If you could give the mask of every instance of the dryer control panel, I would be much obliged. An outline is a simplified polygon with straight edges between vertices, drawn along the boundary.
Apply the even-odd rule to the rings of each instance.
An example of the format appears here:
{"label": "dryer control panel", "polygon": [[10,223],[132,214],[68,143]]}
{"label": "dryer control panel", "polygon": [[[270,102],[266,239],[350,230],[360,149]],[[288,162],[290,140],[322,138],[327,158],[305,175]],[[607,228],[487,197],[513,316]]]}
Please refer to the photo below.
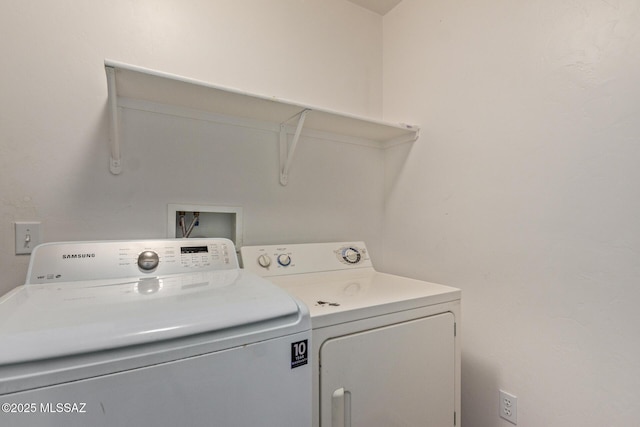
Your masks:
{"label": "dryer control panel", "polygon": [[317,272],[342,270],[364,268],[372,268],[372,264],[364,242],[337,242],[335,243],[320,243],[260,246],[244,246],[241,250],[244,268],[264,277]]}
{"label": "dryer control panel", "polygon": [[153,276],[201,271],[239,269],[234,243],[227,239],[215,238],[206,239],[178,239],[156,240],[47,243],[36,247],[33,252],[26,283],[36,284]]}

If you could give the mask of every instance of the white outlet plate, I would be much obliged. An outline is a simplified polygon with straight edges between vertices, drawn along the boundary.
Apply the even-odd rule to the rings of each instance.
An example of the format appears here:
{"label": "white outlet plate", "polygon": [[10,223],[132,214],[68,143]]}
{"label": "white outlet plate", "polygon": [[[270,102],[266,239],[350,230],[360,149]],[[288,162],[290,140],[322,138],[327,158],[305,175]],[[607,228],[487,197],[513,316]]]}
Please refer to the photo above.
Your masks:
{"label": "white outlet plate", "polygon": [[34,247],[41,243],[41,222],[15,222],[15,255],[26,254],[31,254]]}
{"label": "white outlet plate", "polygon": [[499,416],[515,425],[517,424],[517,397],[513,395],[502,390],[499,390]]}

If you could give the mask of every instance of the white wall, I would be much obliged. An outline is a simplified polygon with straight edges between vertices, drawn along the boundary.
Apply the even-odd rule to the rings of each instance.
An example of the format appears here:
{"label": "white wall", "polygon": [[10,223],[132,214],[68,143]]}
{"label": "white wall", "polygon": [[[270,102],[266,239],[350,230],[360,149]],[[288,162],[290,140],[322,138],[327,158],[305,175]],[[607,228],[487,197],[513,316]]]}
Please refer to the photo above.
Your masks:
{"label": "white wall", "polygon": [[384,117],[410,119],[423,126],[422,138],[411,147],[400,147],[388,153],[387,165],[384,269],[463,288],[463,425],[475,427],[510,426],[497,417],[498,387],[518,396],[518,426],[576,426],[589,427],[637,425],[640,414],[640,342],[639,338],[640,313],[640,125],[640,3],[634,0],[543,0],[534,2],[449,0],[405,0],[384,18]]}
{"label": "white wall", "polygon": [[[640,342],[637,337],[640,267],[640,167],[640,13],[635,0],[542,0],[538,2],[405,0],[383,19],[343,0],[145,0],[45,1],[27,0],[3,4],[0,20],[0,171],[0,294],[24,280],[28,256],[13,256],[13,220],[41,220],[46,240],[164,237],[166,203],[228,204],[245,206],[245,243],[364,238],[385,270],[462,287],[463,291],[463,424],[476,427],[509,425],[497,418],[497,388],[503,388],[519,396],[519,426],[633,425],[640,416],[638,398]],[[383,153],[372,149],[309,139],[300,145],[288,188],[277,183],[277,142],[274,134],[128,110],[123,115],[125,172],[115,177],[108,172],[106,91],[104,57],[252,91],[375,117],[381,114],[384,93],[384,118],[422,124],[421,140]],[[361,185],[345,188],[342,176],[357,174]],[[386,249],[382,260],[382,224]]]}
{"label": "white wall", "polygon": [[[27,0],[3,3],[0,19],[0,94],[0,272],[0,294],[24,282],[29,256],[14,256],[13,221],[42,220],[45,241],[166,237],[166,204],[171,203],[238,205],[245,207],[245,244],[356,239],[369,240],[375,249],[380,246],[382,213],[383,155],[380,150],[308,139],[301,142],[292,169],[288,188],[278,184],[278,148],[276,134],[125,110],[123,114],[123,143],[124,173],[115,177],[108,172],[107,92],[103,60],[107,58],[254,92],[374,117],[381,116],[382,18],[344,0],[80,0],[43,1]],[[344,185],[343,176],[356,174],[364,185],[356,191]]]}

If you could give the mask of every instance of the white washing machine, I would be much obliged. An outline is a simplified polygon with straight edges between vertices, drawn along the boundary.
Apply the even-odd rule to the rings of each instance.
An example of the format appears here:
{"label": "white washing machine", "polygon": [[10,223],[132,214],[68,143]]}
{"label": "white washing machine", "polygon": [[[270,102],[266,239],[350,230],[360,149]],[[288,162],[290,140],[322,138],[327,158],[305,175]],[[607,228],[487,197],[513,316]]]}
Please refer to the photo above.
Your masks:
{"label": "white washing machine", "polygon": [[245,268],[267,278],[304,302],[310,308],[313,334],[313,375],[314,427],[435,427],[460,426],[460,373],[461,351],[459,323],[461,291],[454,288],[375,271],[364,243],[343,243],[300,244],[242,247],[241,252]]}
{"label": "white washing machine", "polygon": [[46,244],[37,247],[32,254],[26,284],[0,297],[0,426],[109,426],[179,426],[298,427],[311,425],[311,356],[307,350],[311,343],[310,319],[306,307],[277,286],[239,267],[233,242],[225,239],[174,239],[170,240],[114,241]]}

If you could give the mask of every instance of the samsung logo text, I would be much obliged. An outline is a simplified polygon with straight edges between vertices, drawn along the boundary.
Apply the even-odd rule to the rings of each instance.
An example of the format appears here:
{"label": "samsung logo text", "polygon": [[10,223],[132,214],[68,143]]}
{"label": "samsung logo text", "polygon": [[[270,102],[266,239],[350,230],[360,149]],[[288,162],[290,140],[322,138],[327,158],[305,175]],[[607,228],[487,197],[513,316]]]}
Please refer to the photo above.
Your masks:
{"label": "samsung logo text", "polygon": [[62,255],[62,258],[65,259],[71,259],[90,258],[95,258],[95,253],[86,253],[84,254],[66,254]]}

